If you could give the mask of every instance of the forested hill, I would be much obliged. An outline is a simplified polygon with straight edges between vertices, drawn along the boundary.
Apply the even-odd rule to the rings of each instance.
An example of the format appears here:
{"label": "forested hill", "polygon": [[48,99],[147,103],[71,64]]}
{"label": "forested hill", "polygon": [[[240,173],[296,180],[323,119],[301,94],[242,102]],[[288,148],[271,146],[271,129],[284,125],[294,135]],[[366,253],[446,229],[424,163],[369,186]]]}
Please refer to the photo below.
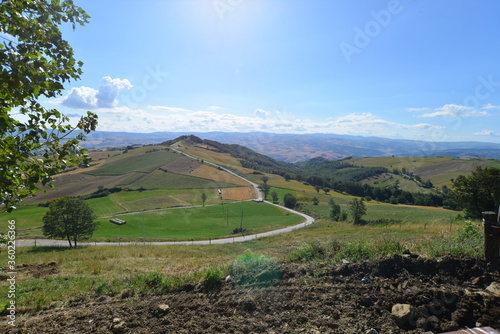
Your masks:
{"label": "forested hill", "polygon": [[[388,172],[387,168],[379,167],[366,167],[356,166],[341,160],[335,161],[319,157],[296,163],[290,163],[277,160],[262,154],[258,153],[251,149],[237,144],[226,144],[211,140],[202,139],[194,135],[186,135],[161,143],[168,146],[181,142],[185,145],[190,146],[199,146],[222,153],[227,153],[240,160],[243,167],[254,169],[258,171],[263,172],[280,175],[288,179],[295,179],[316,184],[318,178],[325,178],[329,180],[335,179],[337,181],[358,181],[381,173]],[[321,182],[323,187],[325,182]]]}
{"label": "forested hill", "polygon": [[297,167],[293,164],[277,160],[262,154],[258,153],[251,149],[237,144],[225,144],[212,140],[202,139],[194,135],[184,135],[172,140],[164,141],[162,145],[170,146],[181,141],[184,145],[191,146],[201,146],[207,149],[222,153],[226,153],[240,160],[243,167],[254,169],[265,172],[282,175],[284,171],[289,172]]}

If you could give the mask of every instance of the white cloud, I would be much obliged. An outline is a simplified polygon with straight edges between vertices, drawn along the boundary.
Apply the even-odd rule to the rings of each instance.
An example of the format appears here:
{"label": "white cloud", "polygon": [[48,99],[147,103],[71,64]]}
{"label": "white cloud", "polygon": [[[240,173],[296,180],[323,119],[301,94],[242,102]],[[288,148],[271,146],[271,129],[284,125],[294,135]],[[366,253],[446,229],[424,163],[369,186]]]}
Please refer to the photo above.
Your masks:
{"label": "white cloud", "polygon": [[101,79],[101,85],[99,90],[89,87],[84,86],[72,88],[68,95],[62,100],[62,104],[68,107],[76,109],[115,108],[118,103],[117,99],[121,90],[128,89],[133,87],[129,80],[116,78],[116,79],[106,76]]}
{"label": "white cloud", "polygon": [[370,113],[353,113],[336,119],[328,123],[328,126],[332,128],[334,133],[345,134],[358,134],[389,137],[396,131],[401,130],[440,130],[445,128],[443,127],[424,123],[407,125],[405,124],[397,123],[381,119]]}
{"label": "white cloud", "polygon": [[173,112],[173,113],[182,112],[190,112],[190,110],[182,108],[175,107],[159,106],[147,106],[148,110],[149,109],[160,111]]}
{"label": "white cloud", "polygon": [[491,103],[486,104],[488,105],[483,106],[483,108],[481,109],[488,110],[493,110],[500,109],[500,106],[496,106],[491,104]]}
{"label": "white cloud", "polygon": [[223,107],[215,106],[211,106],[206,109],[213,111],[224,109]]}
{"label": "white cloud", "polygon": [[[319,122],[291,117],[283,118],[278,113],[263,112],[262,108],[247,116],[236,115],[227,113],[218,113],[208,110],[186,110],[182,113],[176,112],[166,113],[161,111],[177,108],[170,107],[158,108],[158,105],[154,109],[144,110],[121,107],[99,110],[99,130],[108,131],[149,132],[163,131],[186,132],[209,132],[213,131],[236,132],[247,132],[260,131],[280,133],[329,133],[389,137],[411,137],[419,139],[427,139],[444,127],[424,123],[418,124],[401,124],[381,119],[370,113],[351,114],[336,118],[326,122]],[[257,113],[266,117],[255,117]]]}
{"label": "white cloud", "polygon": [[62,102],[62,104],[71,108],[78,109],[88,109],[95,108],[97,104],[97,100],[96,95],[98,91],[94,89],[89,87],[81,86],[82,87],[72,88],[70,92],[67,96]]}
{"label": "white cloud", "polygon": [[424,107],[420,108],[406,108],[406,111],[411,112],[420,112],[430,110],[430,108]]}
{"label": "white cloud", "polygon": [[254,115],[258,118],[267,119],[270,115],[270,113],[262,109],[257,109],[254,111]]}
{"label": "white cloud", "polygon": [[496,137],[500,136],[500,133],[496,132],[492,130],[489,130],[485,129],[480,132],[476,133],[473,134],[476,136],[485,136]]}
{"label": "white cloud", "polygon": [[117,98],[121,90],[128,89],[132,88],[134,86],[126,79],[122,79],[124,80],[118,78],[114,79],[108,76],[101,78],[101,87],[96,95],[97,101],[97,106],[103,108],[114,108],[117,104]]}
{"label": "white cloud", "polygon": [[421,117],[476,117],[489,116],[490,114],[485,111],[480,111],[473,108],[461,105],[451,104],[447,104],[442,107],[434,109],[434,112],[428,113],[421,115]]}

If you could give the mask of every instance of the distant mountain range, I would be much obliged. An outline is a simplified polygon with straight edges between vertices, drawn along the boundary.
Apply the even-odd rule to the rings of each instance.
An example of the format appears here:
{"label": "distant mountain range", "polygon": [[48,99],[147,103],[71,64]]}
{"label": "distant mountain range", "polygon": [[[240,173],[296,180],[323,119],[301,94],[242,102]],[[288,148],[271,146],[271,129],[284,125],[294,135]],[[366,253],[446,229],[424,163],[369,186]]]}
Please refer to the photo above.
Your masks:
{"label": "distant mountain range", "polygon": [[438,142],[383,138],[328,134],[279,134],[260,132],[243,133],[223,132],[207,132],[203,133],[197,132],[190,133],[184,132],[165,132],[145,133],[111,132],[96,131],[90,134],[83,147],[90,148],[123,147],[136,144],[155,144],[176,138],[182,135],[193,134],[201,138],[215,140],[223,143],[244,145],[260,153],[276,159],[291,162],[304,161],[312,158],[319,157],[335,160],[350,156],[355,157],[412,156],[418,157],[429,156],[449,156],[459,158],[489,158],[500,159],[500,144],[483,142]]}

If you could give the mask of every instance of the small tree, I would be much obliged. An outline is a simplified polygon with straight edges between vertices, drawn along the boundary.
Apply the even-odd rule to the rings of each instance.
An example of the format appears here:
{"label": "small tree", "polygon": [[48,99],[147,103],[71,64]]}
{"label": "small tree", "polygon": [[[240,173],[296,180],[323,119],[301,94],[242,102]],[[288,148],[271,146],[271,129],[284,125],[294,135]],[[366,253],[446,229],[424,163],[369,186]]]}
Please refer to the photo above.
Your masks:
{"label": "small tree", "polygon": [[203,203],[203,206],[205,206],[205,203],[207,199],[207,195],[204,193],[201,194],[201,199]]}
{"label": "small tree", "polygon": [[270,190],[271,187],[266,183],[263,184],[259,186],[259,187],[261,191],[262,191],[264,195],[264,199],[266,199],[269,194]]}
{"label": "small tree", "polygon": [[278,203],[279,201],[278,193],[276,191],[272,191],[271,194],[272,199],[273,203]]}
{"label": "small tree", "polygon": [[68,240],[70,247],[77,247],[77,241],[87,239],[91,237],[98,226],[98,223],[94,221],[97,217],[87,203],[80,199],[75,197],[65,197],[53,202],[50,206],[48,211],[43,218],[43,224],[42,231],[44,235],[53,238],[65,238]]}
{"label": "small tree", "polygon": [[260,178],[263,182],[265,184],[267,184],[267,182],[269,179],[269,177],[265,175]]}
{"label": "small tree", "polygon": [[363,199],[360,200],[356,198],[350,202],[350,210],[354,220],[354,224],[359,224],[361,221],[362,216],[366,214],[367,209]]}
{"label": "small tree", "polygon": [[329,202],[331,208],[330,213],[330,217],[332,221],[337,221],[341,220],[341,210],[340,205],[336,204],[333,199],[332,197]]}
{"label": "small tree", "polygon": [[455,180],[453,186],[454,194],[454,198],[459,205],[463,207],[467,218],[482,218],[482,211],[494,211],[500,203],[500,169],[492,167],[486,168],[478,167],[468,176],[459,175]]}
{"label": "small tree", "polygon": [[292,209],[294,209],[297,202],[297,198],[292,194],[290,193],[288,193],[284,195],[284,203],[285,207]]}

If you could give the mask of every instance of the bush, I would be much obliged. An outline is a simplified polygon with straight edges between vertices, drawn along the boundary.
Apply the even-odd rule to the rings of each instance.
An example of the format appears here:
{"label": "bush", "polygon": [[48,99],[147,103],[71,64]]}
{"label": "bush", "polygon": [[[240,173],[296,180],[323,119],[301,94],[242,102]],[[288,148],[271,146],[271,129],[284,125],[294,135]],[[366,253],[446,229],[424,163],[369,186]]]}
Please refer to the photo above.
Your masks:
{"label": "bush", "polygon": [[206,270],[203,276],[204,280],[204,284],[206,289],[212,289],[220,284],[221,280],[225,277],[224,273],[220,268],[217,267]]}
{"label": "bush", "polygon": [[289,193],[288,193],[284,195],[284,206],[290,209],[294,209],[297,203],[297,199],[293,194]]}

